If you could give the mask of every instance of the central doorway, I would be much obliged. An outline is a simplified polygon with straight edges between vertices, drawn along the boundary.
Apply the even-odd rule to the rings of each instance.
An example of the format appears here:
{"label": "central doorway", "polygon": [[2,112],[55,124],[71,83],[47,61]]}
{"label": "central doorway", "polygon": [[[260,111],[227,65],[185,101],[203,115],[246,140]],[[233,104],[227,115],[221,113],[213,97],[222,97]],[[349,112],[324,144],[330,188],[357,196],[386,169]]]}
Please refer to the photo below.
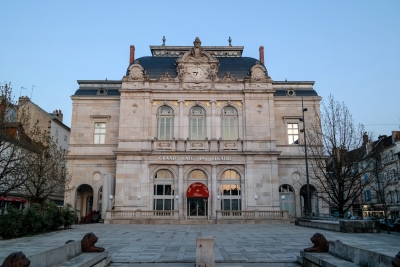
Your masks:
{"label": "central doorway", "polygon": [[187,216],[188,218],[197,219],[203,219],[208,217],[208,204],[209,192],[207,186],[202,183],[198,182],[195,182],[188,187],[186,195],[187,199]]}
{"label": "central doorway", "polygon": [[190,217],[207,217],[208,213],[207,214],[208,208],[208,199],[206,198],[188,198],[187,208],[188,206],[187,212],[187,216]]}

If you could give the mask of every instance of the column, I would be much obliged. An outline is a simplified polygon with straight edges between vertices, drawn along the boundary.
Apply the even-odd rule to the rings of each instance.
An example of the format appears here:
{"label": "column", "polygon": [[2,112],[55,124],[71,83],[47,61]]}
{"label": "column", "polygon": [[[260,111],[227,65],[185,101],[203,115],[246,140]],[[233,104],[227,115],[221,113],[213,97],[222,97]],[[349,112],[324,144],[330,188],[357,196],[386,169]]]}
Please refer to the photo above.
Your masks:
{"label": "column", "polygon": [[216,188],[217,186],[217,181],[216,166],[218,165],[213,165],[211,166],[212,170],[212,175],[211,180],[212,178],[211,185],[211,219],[216,219],[216,217],[217,201],[218,189]]}
{"label": "column", "polygon": [[184,197],[183,178],[183,166],[185,165],[178,165],[179,170],[178,173],[178,196],[179,196],[178,200],[179,218],[179,219],[183,219],[184,217],[183,203]]}
{"label": "column", "polygon": [[183,116],[184,110],[183,106],[185,101],[181,100],[178,101],[179,105],[179,115],[178,132],[178,140],[180,140],[184,139],[184,135],[183,137],[184,131],[184,125]]}
{"label": "column", "polygon": [[216,137],[216,129],[217,125],[216,124],[216,120],[215,107],[216,101],[210,101],[211,103],[211,124],[210,122],[211,130],[211,140],[215,139]]}

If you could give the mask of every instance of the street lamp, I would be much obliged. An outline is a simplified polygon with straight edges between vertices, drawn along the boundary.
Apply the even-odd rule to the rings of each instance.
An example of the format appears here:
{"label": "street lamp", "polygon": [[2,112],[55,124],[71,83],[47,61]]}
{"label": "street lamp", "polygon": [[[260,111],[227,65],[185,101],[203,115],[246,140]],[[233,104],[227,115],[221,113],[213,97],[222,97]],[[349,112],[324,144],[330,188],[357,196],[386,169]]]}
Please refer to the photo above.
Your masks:
{"label": "street lamp", "polygon": [[282,195],[281,198],[283,200],[285,200],[285,195]]}
{"label": "street lamp", "polygon": [[307,110],[307,108],[304,108],[303,101],[303,96],[302,99],[302,118],[300,119],[299,120],[303,122],[303,129],[300,129],[300,133],[301,131],[304,135],[304,142],[305,154],[306,172],[307,193],[307,212],[310,213],[311,213],[311,203],[310,190],[309,181],[308,164],[307,147],[306,136],[305,127],[304,112],[308,111]]}
{"label": "street lamp", "polygon": [[114,197],[112,196],[114,195],[109,195],[110,205],[110,210],[112,210],[112,201]]}
{"label": "street lamp", "polygon": [[139,208],[141,197],[140,195],[137,196],[138,202],[138,208]]}
{"label": "street lamp", "polygon": [[256,202],[258,198],[258,197],[255,193],[254,198]]}

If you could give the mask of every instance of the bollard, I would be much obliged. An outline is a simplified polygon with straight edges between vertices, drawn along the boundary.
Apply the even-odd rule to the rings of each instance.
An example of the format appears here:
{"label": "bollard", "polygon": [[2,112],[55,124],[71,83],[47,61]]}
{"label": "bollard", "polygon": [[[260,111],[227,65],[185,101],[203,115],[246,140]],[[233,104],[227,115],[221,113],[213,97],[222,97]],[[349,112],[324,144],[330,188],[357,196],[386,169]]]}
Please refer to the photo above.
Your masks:
{"label": "bollard", "polygon": [[199,237],[197,238],[196,239],[196,267],[215,267],[214,243],[214,238],[212,237]]}

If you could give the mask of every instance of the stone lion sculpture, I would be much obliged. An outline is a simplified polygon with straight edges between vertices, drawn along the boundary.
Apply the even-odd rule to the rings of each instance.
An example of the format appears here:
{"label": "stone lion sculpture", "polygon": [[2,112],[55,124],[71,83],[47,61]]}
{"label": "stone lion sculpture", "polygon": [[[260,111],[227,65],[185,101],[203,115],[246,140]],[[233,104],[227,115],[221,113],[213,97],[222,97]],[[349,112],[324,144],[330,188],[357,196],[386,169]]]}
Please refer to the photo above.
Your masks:
{"label": "stone lion sculpture", "polygon": [[1,266],[2,267],[28,267],[30,264],[30,260],[26,257],[24,253],[20,252],[15,252],[13,253],[12,253],[6,258]]}
{"label": "stone lion sculpture", "polygon": [[91,233],[87,233],[83,238],[81,242],[81,248],[82,252],[103,252],[105,249],[101,247],[96,247],[95,244],[98,240],[97,236],[93,233],[89,232]]}
{"label": "stone lion sculpture", "polygon": [[392,261],[391,263],[393,267],[400,267],[400,252],[399,252]]}
{"label": "stone lion sculpture", "polygon": [[324,252],[328,252],[329,250],[329,244],[325,237],[321,234],[319,233],[315,233],[311,238],[311,240],[314,245],[313,247],[307,248],[304,249],[305,252],[317,252],[319,253]]}

